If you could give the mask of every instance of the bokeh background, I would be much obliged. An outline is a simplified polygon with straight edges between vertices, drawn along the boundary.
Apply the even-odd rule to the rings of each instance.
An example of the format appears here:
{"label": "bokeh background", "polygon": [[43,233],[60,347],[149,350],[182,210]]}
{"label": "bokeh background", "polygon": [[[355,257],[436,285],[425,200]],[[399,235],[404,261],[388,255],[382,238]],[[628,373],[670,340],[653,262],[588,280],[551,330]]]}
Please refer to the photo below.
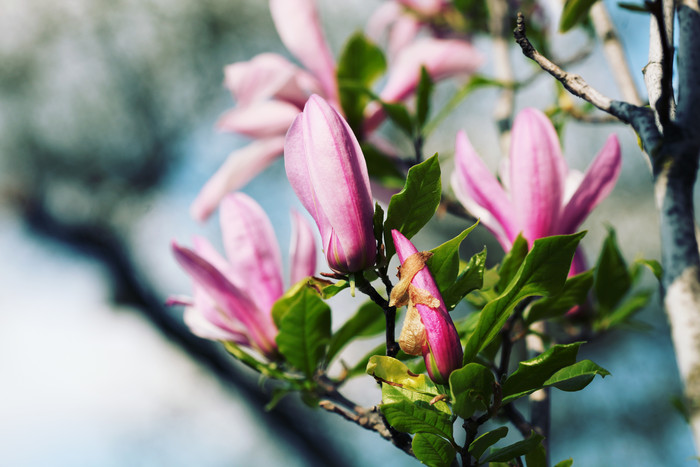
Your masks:
{"label": "bokeh background", "polygon": [[[191,284],[169,253],[172,238],[187,244],[194,233],[221,242],[216,218],[201,226],[188,217],[188,206],[201,186],[231,151],[247,142],[243,138],[215,132],[214,122],[232,102],[222,83],[224,66],[267,50],[287,54],[277,37],[264,0],[0,0],[0,465],[23,466],[416,465],[383,440],[332,415],[307,408],[292,395],[270,412],[263,411],[269,387],[214,346],[189,334],[182,324],[180,309],[162,306],[168,294],[189,294]],[[681,392],[666,320],[656,298],[638,317],[645,327],[613,332],[583,347],[581,354],[611,371],[612,377],[597,379],[582,393],[553,392],[552,460],[574,457],[576,466],[679,466],[696,464],[690,431],[670,400]],[[658,228],[649,173],[631,130],[620,125],[571,124],[566,127],[563,142],[570,165],[584,170],[612,131],[620,136],[624,154],[624,170],[615,191],[587,221],[586,251],[595,259],[609,222],[616,228],[625,257],[659,258]],[[466,129],[477,149],[495,170],[500,156],[495,126],[489,119],[497,93],[487,89],[470,96],[426,143],[426,153],[440,152],[448,169],[456,130]],[[269,212],[284,251],[289,239],[289,208],[298,207],[279,161],[244,189]],[[363,26],[379,0],[318,1],[325,30],[336,55],[347,37]],[[647,46],[648,18],[619,10],[606,0],[621,34],[640,87]],[[572,68],[609,95],[619,96],[598,46],[590,57]],[[420,248],[430,248],[465,228],[464,221],[444,215],[416,240]],[[517,99],[517,107],[542,106],[555,97],[555,86],[543,75]],[[380,393],[372,383],[362,380],[349,383],[348,394],[363,404],[376,404]],[[574,32],[554,39],[554,51],[568,57],[586,42],[584,33]],[[468,255],[488,244],[492,263],[502,254],[484,230],[472,235],[463,254]],[[334,303],[334,327],[352,310],[353,303],[339,298]],[[519,76],[528,76],[534,68],[513,48],[513,61]],[[457,86],[448,82],[437,89],[444,100]],[[488,58],[489,40],[477,37],[476,44]],[[359,344],[347,350],[348,362],[365,348]],[[649,277],[645,286],[657,287]]]}

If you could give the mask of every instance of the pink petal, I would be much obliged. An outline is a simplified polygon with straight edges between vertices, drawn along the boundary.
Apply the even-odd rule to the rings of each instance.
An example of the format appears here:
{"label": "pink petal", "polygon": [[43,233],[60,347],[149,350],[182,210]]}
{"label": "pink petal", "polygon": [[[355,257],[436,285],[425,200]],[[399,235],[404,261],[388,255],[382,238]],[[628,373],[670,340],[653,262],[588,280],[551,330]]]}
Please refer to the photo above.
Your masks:
{"label": "pink petal", "polygon": [[547,117],[536,109],[529,108],[520,112],[513,125],[511,141],[510,174],[511,197],[515,211],[518,227],[522,229],[523,235],[531,244],[535,239],[553,234],[553,229],[557,227],[558,216],[564,193],[564,180],[562,176],[562,157],[557,135],[553,126]]}
{"label": "pink petal", "polygon": [[237,333],[226,330],[214,324],[210,321],[195,307],[186,307],[184,314],[184,321],[192,333],[203,338],[213,340],[234,342],[240,345],[251,346],[251,343],[245,334]]}
{"label": "pink petal", "polygon": [[399,52],[394,63],[391,67],[387,83],[379,95],[382,100],[388,102],[396,102],[404,100],[414,92],[419,80],[421,67],[425,66],[433,81],[437,81],[459,75],[464,75],[475,72],[483,61],[481,54],[469,43],[462,40],[448,39],[420,38]]}
{"label": "pink petal", "polygon": [[244,148],[231,153],[218,171],[209,179],[200,192],[193,203],[190,210],[192,217],[200,221],[206,220],[216,208],[223,197],[228,192],[242,187],[274,161],[278,157],[282,155],[284,148],[284,137],[277,137],[256,141]]}
{"label": "pink petal", "polygon": [[480,222],[492,232],[506,251],[510,248],[519,231],[514,223],[515,215],[512,204],[502,187],[473,148],[465,132],[461,130],[457,136],[455,154],[455,170],[452,175],[452,187],[458,199],[468,211],[480,219]]}
{"label": "pink petal", "polygon": [[398,52],[414,40],[421,28],[421,24],[415,16],[411,14],[407,14],[399,4],[392,2],[386,2],[376,9],[370,18],[367,25],[367,35],[372,39],[377,42],[381,41],[385,35],[388,37],[388,55],[392,59],[396,56]]}
{"label": "pink petal", "polygon": [[277,299],[283,294],[284,290],[281,273],[282,269],[281,257],[276,237],[271,223],[264,211],[254,200],[244,193],[236,192],[225,196],[221,203],[220,218],[224,245],[229,262],[236,277],[236,283],[251,296],[262,311],[269,312]]}
{"label": "pink petal", "polygon": [[233,63],[225,68],[225,84],[237,101],[238,105],[243,107],[248,106],[255,102],[270,99],[278,99],[292,104],[301,108],[311,94],[319,92],[319,84],[309,73],[296,66],[280,55],[272,53],[264,53],[254,57],[251,61]]}
{"label": "pink petal", "polygon": [[299,112],[299,108],[292,104],[277,100],[268,100],[255,103],[249,106],[238,106],[224,113],[217,122],[217,128],[222,131],[242,134],[256,139],[284,135],[288,129],[291,123]]}
{"label": "pink petal", "polygon": [[290,276],[291,284],[295,284],[301,280],[315,274],[317,261],[316,254],[317,248],[313,231],[309,224],[300,213],[292,210],[292,235],[290,243]]}
{"label": "pink petal", "polygon": [[578,188],[564,208],[560,220],[558,231],[563,234],[573,233],[589,214],[601,201],[607,197],[614,187],[621,169],[621,157],[619,143],[615,135],[610,135],[604,146],[586,172]]}
{"label": "pink petal", "polygon": [[326,96],[333,103],[338,103],[338,92],[336,80],[335,63],[321,28],[314,0],[270,0],[270,9],[274,23],[282,41],[288,50],[309,70],[317,77]]}
{"label": "pink petal", "polygon": [[[373,263],[376,254],[372,220],[374,210],[365,160],[358,142],[347,123],[327,102],[315,94],[308,101],[303,112],[295,121],[289,131],[285,145],[285,165],[290,183],[300,199],[317,223],[329,263],[350,270],[335,269],[341,272],[354,272]],[[337,260],[348,260],[348,263],[336,264]]]}
{"label": "pink petal", "polygon": [[410,9],[416,12],[426,16],[431,16],[440,13],[442,9],[449,5],[443,0],[397,0],[397,2]]}
{"label": "pink petal", "polygon": [[178,262],[192,278],[232,320],[239,321],[246,330],[255,346],[259,350],[264,354],[270,356],[276,352],[275,338],[277,331],[269,316],[262,313],[246,294],[238,289],[217,269],[191,250],[179,246],[173,242],[172,246],[175,257]]}

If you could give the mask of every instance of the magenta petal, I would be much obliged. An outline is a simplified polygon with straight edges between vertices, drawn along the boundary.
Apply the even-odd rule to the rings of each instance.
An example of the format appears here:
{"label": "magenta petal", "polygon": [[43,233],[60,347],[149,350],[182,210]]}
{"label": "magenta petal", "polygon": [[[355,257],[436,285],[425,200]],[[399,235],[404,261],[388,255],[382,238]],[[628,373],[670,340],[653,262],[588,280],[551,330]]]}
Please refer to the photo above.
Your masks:
{"label": "magenta petal", "polygon": [[263,138],[284,135],[292,122],[299,112],[299,108],[292,104],[277,100],[269,100],[254,103],[249,106],[238,106],[224,113],[217,122],[217,128],[222,131],[237,133],[254,138]]}
{"label": "magenta petal", "polygon": [[225,196],[221,203],[220,216],[222,234],[227,257],[232,269],[237,275],[234,283],[238,285],[251,296],[262,310],[270,310],[275,301],[283,294],[284,290],[281,274],[282,268],[281,256],[274,230],[269,219],[263,210],[254,200],[244,193],[237,192]]}
{"label": "magenta petal", "polygon": [[434,81],[438,81],[449,77],[468,74],[476,71],[483,61],[482,55],[470,44],[464,40],[448,39],[421,38],[401,50],[391,68],[387,82],[380,94],[381,99],[388,102],[396,102],[404,100],[414,92],[419,80],[421,67],[424,66]]}
{"label": "magenta petal", "polygon": [[317,248],[312,228],[300,213],[292,210],[292,237],[290,243],[290,278],[292,285],[307,277],[311,276],[315,273],[317,260],[316,255]]}
{"label": "magenta petal", "polygon": [[[358,142],[348,125],[337,112],[323,99],[315,95],[309,99],[302,114],[295,120],[288,133],[285,145],[285,165],[290,183],[295,192],[318,225],[328,260],[338,272],[355,272],[374,264],[376,248],[373,232],[373,206],[366,164]],[[341,256],[346,262],[343,266],[336,263]]]}
{"label": "magenta petal", "polygon": [[335,70],[335,63],[321,28],[314,0],[270,0],[270,9],[274,23],[282,41],[288,50],[309,70],[317,77],[326,96],[333,103],[338,103],[338,94]]}
{"label": "magenta petal", "polygon": [[586,172],[582,181],[563,210],[560,221],[558,231],[563,234],[573,233],[589,214],[601,201],[607,197],[614,187],[621,169],[621,157],[619,143],[615,135],[611,135]]}
{"label": "magenta petal", "polygon": [[284,136],[256,141],[244,148],[231,153],[221,167],[207,182],[197,196],[190,209],[192,217],[200,221],[206,220],[216,208],[223,197],[228,192],[242,187],[274,161],[278,157],[282,155],[284,148]]}
{"label": "magenta petal", "polygon": [[461,130],[457,136],[455,154],[455,170],[452,176],[452,186],[457,197],[467,210],[480,219],[481,223],[493,232],[505,250],[509,249],[514,239],[519,232],[514,223],[515,215],[511,202],[502,187],[473,148],[465,132]]}
{"label": "magenta petal", "polygon": [[239,321],[249,334],[252,342],[264,354],[270,356],[276,352],[275,338],[277,331],[269,315],[263,314],[245,293],[236,288],[220,271],[189,249],[173,244],[172,248],[177,261],[193,279],[231,319]]}
{"label": "magenta petal", "polygon": [[[458,333],[446,308],[439,290],[429,270],[425,267],[416,273],[411,283],[414,286],[427,291],[441,303],[437,309],[418,303],[416,307],[425,328],[427,344],[423,346],[423,354],[426,366],[431,379],[441,384],[445,384],[448,380],[450,373],[462,366],[463,351]],[[404,235],[394,229],[392,235],[397,254],[401,264],[410,256],[418,252],[415,247]]]}
{"label": "magenta petal", "polygon": [[564,182],[561,166],[563,160],[556,131],[547,117],[536,109],[528,108],[519,113],[513,125],[511,141],[510,170],[510,188],[518,226],[522,229],[523,235],[531,244],[535,239],[549,235],[557,225],[558,217],[564,194]]}

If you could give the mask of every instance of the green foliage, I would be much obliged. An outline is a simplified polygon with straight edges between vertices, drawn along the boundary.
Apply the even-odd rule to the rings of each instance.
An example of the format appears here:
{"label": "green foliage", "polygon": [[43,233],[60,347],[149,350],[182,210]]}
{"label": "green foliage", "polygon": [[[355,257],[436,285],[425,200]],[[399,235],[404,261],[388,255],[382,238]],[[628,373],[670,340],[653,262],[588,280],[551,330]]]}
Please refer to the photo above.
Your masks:
{"label": "green foliage", "polygon": [[395,249],[391,235],[391,230],[396,229],[409,239],[413,237],[432,217],[437,210],[441,199],[442,190],[440,177],[441,173],[437,153],[435,155],[421,163],[414,166],[409,170],[404,188],[392,197],[388,207],[386,220],[384,224],[384,235],[387,261],[394,255]]}
{"label": "green foliage", "polygon": [[373,336],[382,333],[385,329],[385,318],[384,313],[381,307],[372,301],[366,301],[358,310],[331,338],[326,357],[326,362],[330,363],[333,359],[344,346],[352,340],[356,338]]}
{"label": "green foliage", "polygon": [[495,449],[480,461],[480,463],[495,462],[506,462],[518,457],[525,455],[541,446],[541,443],[544,437],[538,434],[533,431],[528,438],[503,448]]}
{"label": "green foliage", "polygon": [[581,342],[565,345],[556,345],[537,357],[520,363],[517,370],[506,379],[502,387],[503,404],[507,403],[547,386],[554,386],[560,389],[570,391],[580,390],[591,382],[595,375],[606,376],[610,373],[589,360],[585,360],[577,363],[576,358]]}
{"label": "green foliage", "polygon": [[474,360],[478,353],[492,341],[496,336],[512,312],[515,306],[524,298],[537,295],[550,296],[561,291],[565,283],[574,253],[585,232],[575,234],[549,237],[536,240],[531,251],[527,255],[506,290],[496,299],[487,304],[482,311],[480,319],[474,332],[470,337],[467,343],[464,354],[464,362],[468,363]]}
{"label": "green foliage", "polygon": [[412,444],[412,448],[416,458],[426,465],[433,467],[445,467],[450,466],[456,455],[456,449],[445,439],[432,433],[418,433],[413,437]]}
{"label": "green foliage", "polygon": [[465,419],[471,417],[475,411],[487,411],[490,405],[493,392],[493,386],[495,381],[493,373],[489,369],[482,365],[475,363],[471,363],[458,370],[453,371],[450,375],[449,382],[452,398],[453,409],[454,413]]}
{"label": "green foliage", "polygon": [[404,183],[404,175],[391,157],[383,153],[375,146],[367,142],[363,142],[361,146],[367,166],[369,176],[380,182],[382,186],[391,189],[400,189]]}
{"label": "green foliage", "polygon": [[340,100],[346,120],[357,136],[361,136],[364,110],[370,98],[362,89],[369,89],[375,80],[381,76],[386,70],[386,60],[381,50],[360,32],[356,32],[346,43],[341,53],[336,72],[339,84]]}
{"label": "green foliage", "polygon": [[428,72],[423,65],[421,68],[421,74],[416,93],[416,121],[418,129],[421,131],[426,122],[430,111],[430,99],[434,88],[434,84]]}
{"label": "green foliage", "polygon": [[558,317],[563,315],[569,310],[576,305],[582,304],[586,299],[589,291],[593,284],[593,270],[589,270],[568,279],[567,280],[562,291],[550,297],[539,300],[530,306],[524,317],[526,323],[530,324],[537,321]]}
{"label": "green foliage", "polygon": [[495,287],[498,292],[503,292],[507,287],[517,273],[524,260],[528,253],[528,244],[526,239],[519,233],[514,241],[511,249],[504,257],[498,270],[499,278],[498,282]]}
{"label": "green foliage", "polygon": [[540,444],[526,454],[525,457],[527,467],[547,467],[547,454],[544,445]]}
{"label": "green foliage", "polygon": [[555,467],[571,467],[573,464],[573,459],[567,459],[562,461],[561,461],[554,466]]}
{"label": "green foliage", "polygon": [[422,401],[413,401],[403,400],[395,402],[382,404],[380,408],[388,423],[394,428],[399,431],[409,433],[430,433],[446,439],[453,443],[452,434],[452,419],[449,415],[434,408],[428,402]]}
{"label": "green foliage", "polygon": [[411,372],[406,365],[397,359],[386,356],[374,356],[369,359],[367,366],[367,373],[382,383],[390,383],[391,386],[430,395],[431,398],[441,393],[435,384],[424,374],[417,375]]}
{"label": "green foliage", "polygon": [[236,344],[232,342],[223,342],[226,351],[247,366],[262,374],[263,376],[285,380],[295,380],[296,378],[286,374],[277,368],[277,363],[262,362],[251,355]]}
{"label": "green foliage", "polygon": [[642,4],[629,3],[625,2],[619,2],[618,5],[619,8],[633,12],[642,13],[650,13],[651,11],[646,1]]}
{"label": "green foliage", "polygon": [[587,19],[590,9],[597,0],[566,0],[560,20],[559,27],[560,32],[565,33],[577,25],[582,23]]}
{"label": "green foliage", "polygon": [[631,277],[628,271],[623,257],[617,245],[615,231],[609,228],[608,235],[604,242],[603,247],[596,266],[596,274],[594,286],[595,293],[599,304],[601,313],[607,314],[616,306],[631,287]]}
{"label": "green foliage", "polygon": [[460,272],[459,248],[462,242],[477,224],[473,224],[456,237],[429,251],[434,254],[426,263],[440,291],[446,306],[449,311],[469,292],[482,286],[486,251],[473,256],[468,264]]}
{"label": "green foliage", "polygon": [[279,332],[276,340],[280,352],[290,364],[302,372],[309,378],[313,376],[317,368],[324,358],[326,347],[331,337],[331,317],[330,308],[313,290],[307,287],[303,287],[293,296],[288,308],[284,314],[279,317]]}
{"label": "green foliage", "polygon": [[487,449],[506,436],[508,432],[508,428],[505,425],[496,429],[483,434],[474,440],[468,447],[468,451],[474,458],[479,459]]}

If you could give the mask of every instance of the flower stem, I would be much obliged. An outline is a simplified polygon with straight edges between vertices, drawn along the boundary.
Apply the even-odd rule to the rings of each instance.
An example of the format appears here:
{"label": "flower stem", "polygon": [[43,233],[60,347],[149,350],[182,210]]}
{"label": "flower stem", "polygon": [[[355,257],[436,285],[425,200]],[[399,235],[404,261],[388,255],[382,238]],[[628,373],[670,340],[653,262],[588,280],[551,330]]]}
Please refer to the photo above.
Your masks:
{"label": "flower stem", "polygon": [[386,323],[386,355],[392,357],[397,355],[399,348],[398,344],[395,339],[396,306],[389,306],[388,300],[381,296],[377,291],[366,279],[362,274],[355,275],[357,289],[361,292],[369,296],[371,300],[380,306],[384,311]]}

